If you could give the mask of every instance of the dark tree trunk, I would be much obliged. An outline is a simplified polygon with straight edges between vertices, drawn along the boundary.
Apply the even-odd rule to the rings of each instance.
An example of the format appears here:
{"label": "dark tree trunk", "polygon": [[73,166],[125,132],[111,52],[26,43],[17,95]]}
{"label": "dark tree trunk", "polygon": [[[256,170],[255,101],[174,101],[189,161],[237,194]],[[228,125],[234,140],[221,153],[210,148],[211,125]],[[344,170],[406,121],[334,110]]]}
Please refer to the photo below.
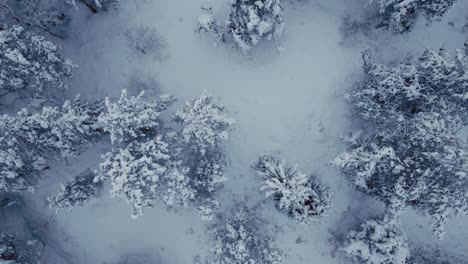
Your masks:
{"label": "dark tree trunk", "polygon": [[91,12],[95,14],[95,13],[99,12],[98,11],[95,6],[92,3],[91,4],[89,0],[81,0],[91,11]]}

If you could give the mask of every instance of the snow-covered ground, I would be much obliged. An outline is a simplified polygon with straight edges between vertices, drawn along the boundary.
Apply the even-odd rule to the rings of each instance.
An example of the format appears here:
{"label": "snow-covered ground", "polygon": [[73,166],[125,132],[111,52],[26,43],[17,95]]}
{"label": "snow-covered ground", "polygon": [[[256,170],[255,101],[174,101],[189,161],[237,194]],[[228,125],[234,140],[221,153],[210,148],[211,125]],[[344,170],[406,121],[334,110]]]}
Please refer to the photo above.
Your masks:
{"label": "snow-covered ground", "polygon": [[[342,97],[347,87],[359,79],[361,72],[361,51],[370,47],[378,60],[388,63],[399,61],[409,55],[421,54],[425,47],[454,49],[462,46],[467,37],[458,30],[465,22],[463,16],[468,10],[468,3],[462,1],[441,20],[428,27],[421,20],[410,34],[399,36],[382,33],[379,37],[359,35],[343,44],[340,32],[342,18],[348,15],[358,18],[365,13],[360,0],[292,1],[285,3],[286,30],[281,45],[285,50],[280,54],[273,45],[262,45],[250,56],[241,55],[231,44],[221,44],[215,48],[211,36],[195,32],[201,4],[213,5],[216,17],[226,17],[227,1],[215,0],[173,0],[123,1],[118,12],[86,16],[86,10],[77,10],[71,39],[62,44],[66,53],[79,67],[70,85],[69,96],[79,93],[86,99],[118,96],[122,88],[135,89],[129,86],[133,75],[146,76],[155,80],[155,88],[146,92],[150,97],[161,92],[175,95],[179,100],[178,104],[199,95],[205,89],[215,96],[226,108],[237,123],[226,149],[229,157],[228,180],[218,196],[224,208],[236,201],[243,201],[250,205],[260,205],[262,215],[276,232],[279,245],[288,255],[286,263],[345,263],[349,260],[334,255],[333,235],[344,231],[346,226],[369,215],[379,214],[379,204],[354,191],[336,169],[329,165],[329,161],[344,148],[339,137],[348,133],[352,124]],[[191,211],[168,212],[163,205],[146,210],[143,216],[136,220],[130,219],[130,210],[124,202],[106,196],[83,207],[56,215],[49,209],[48,213],[55,218],[53,230],[62,237],[66,232],[68,240],[59,242],[63,248],[62,259],[56,260],[58,252],[48,252],[49,263],[65,263],[65,258],[77,263],[110,263],[118,259],[121,254],[149,252],[161,258],[161,263],[183,264],[191,263],[198,254],[202,259],[212,245],[206,233],[206,223]],[[334,208],[324,222],[313,224],[307,228],[291,221],[276,210],[272,201],[259,193],[259,178],[250,167],[259,155],[272,153],[299,165],[303,171],[313,174],[332,189],[334,196]],[[403,219],[405,229],[411,242],[436,245],[456,254],[468,253],[467,218],[459,217],[448,222],[446,239],[439,241],[431,234],[428,220],[409,211]],[[156,28],[167,41],[166,56],[162,59],[135,56],[128,47],[123,34],[126,29],[138,25],[148,25]],[[38,192],[30,198],[42,198],[57,188],[58,184],[86,167],[95,168],[100,160],[99,154],[111,148],[103,143],[63,165],[49,171]],[[303,242],[295,243],[300,236]]]}

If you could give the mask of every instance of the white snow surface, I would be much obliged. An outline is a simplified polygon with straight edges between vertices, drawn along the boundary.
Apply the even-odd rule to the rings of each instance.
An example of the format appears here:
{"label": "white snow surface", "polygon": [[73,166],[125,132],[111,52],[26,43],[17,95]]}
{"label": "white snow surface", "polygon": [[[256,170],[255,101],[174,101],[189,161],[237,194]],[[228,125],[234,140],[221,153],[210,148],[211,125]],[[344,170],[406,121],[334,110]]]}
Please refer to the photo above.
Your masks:
{"label": "white snow surface", "polygon": [[[233,43],[222,43],[216,48],[210,35],[195,32],[202,4],[211,5],[217,17],[224,18],[228,10],[228,1],[206,0],[123,0],[119,10],[90,16],[82,5],[77,12],[70,39],[60,43],[67,56],[80,66],[75,73],[68,92],[71,99],[77,92],[85,99],[93,100],[107,96],[117,98],[124,87],[133,95],[137,94],[135,87],[128,87],[129,80],[137,73],[153,77],[158,83],[154,90],[145,91],[149,98],[162,92],[171,94],[180,99],[175,107],[181,107],[185,101],[199,96],[205,89],[224,105],[236,122],[236,126],[226,147],[229,163],[226,175],[228,179],[218,197],[222,210],[236,201],[242,201],[251,206],[260,203],[262,209],[258,212],[275,231],[278,244],[287,254],[287,264],[314,263],[349,263],[349,259],[334,253],[333,234],[345,232],[370,215],[380,215],[382,205],[355,191],[329,162],[344,148],[340,138],[351,130],[352,123],[342,96],[347,87],[359,79],[361,72],[361,52],[369,47],[382,63],[395,63],[410,55],[421,54],[426,47],[454,49],[461,48],[467,37],[455,29],[464,23],[463,10],[467,11],[468,3],[461,1],[440,21],[428,26],[421,19],[410,34],[394,35],[383,32],[379,38],[367,39],[361,36],[352,45],[343,45],[339,30],[342,17],[350,14],[357,17],[367,12],[361,0],[334,0],[284,1],[285,32],[281,44],[285,51],[279,53],[273,44],[259,45],[252,54],[247,56],[238,51]],[[107,195],[71,212],[62,212],[56,215],[54,210],[44,209],[54,220],[56,239],[63,250],[46,252],[45,263],[66,263],[89,264],[112,263],[120,258],[120,254],[148,252],[158,256],[163,263],[180,264],[193,263],[194,257],[207,255],[213,244],[206,232],[207,223],[192,211],[168,212],[163,205],[150,208],[137,220],[131,219],[129,206],[122,200],[112,199]],[[307,228],[288,218],[276,209],[272,200],[267,198],[259,191],[261,179],[250,167],[262,154],[274,154],[299,165],[302,171],[313,174],[334,192],[334,207],[324,222],[312,224]],[[427,218],[408,212],[403,216],[403,224],[410,241],[435,245],[457,254],[468,253],[468,217],[458,217],[449,221],[444,240],[438,241],[432,234]],[[96,169],[101,155],[111,149],[110,145],[102,143],[66,163],[48,170],[38,191],[29,197],[41,206],[45,196],[52,195],[61,183],[87,168]],[[127,45],[123,34],[126,29],[137,25],[147,25],[156,28],[167,41],[167,57],[163,60],[133,56]],[[300,236],[302,243],[295,243]]]}

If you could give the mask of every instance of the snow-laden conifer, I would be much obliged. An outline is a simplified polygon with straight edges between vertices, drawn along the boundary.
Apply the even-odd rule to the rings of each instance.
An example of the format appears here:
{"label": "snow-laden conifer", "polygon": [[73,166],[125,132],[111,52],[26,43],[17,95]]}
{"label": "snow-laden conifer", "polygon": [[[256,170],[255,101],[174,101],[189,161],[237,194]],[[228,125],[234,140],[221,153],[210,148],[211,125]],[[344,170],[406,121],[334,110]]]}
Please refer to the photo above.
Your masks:
{"label": "snow-laden conifer", "polygon": [[306,224],[319,219],[325,215],[332,205],[330,191],[325,187],[319,184],[316,178],[308,175],[297,169],[297,166],[292,166],[283,161],[277,159],[271,156],[262,156],[254,166],[254,168],[263,179],[261,190],[266,192],[267,197],[272,196],[275,198],[278,209],[286,213],[291,217],[300,222]]}
{"label": "snow-laden conifer", "polygon": [[405,264],[409,254],[409,249],[406,235],[402,229],[401,224],[397,217],[393,215],[386,215],[381,219],[375,219],[369,220],[362,224],[358,230],[351,230],[348,234],[345,242],[340,249],[346,253],[351,258],[359,263],[370,264]]}
{"label": "snow-laden conifer", "polygon": [[53,99],[58,99],[63,92],[67,87],[63,81],[64,78],[68,78],[72,76],[72,71],[76,67],[69,59],[62,56],[58,47],[41,36],[36,35],[26,30],[21,26],[12,26],[10,27],[0,28],[0,87],[2,91],[0,95],[4,97],[9,94],[13,99],[20,98],[30,98],[34,99],[36,104]]}

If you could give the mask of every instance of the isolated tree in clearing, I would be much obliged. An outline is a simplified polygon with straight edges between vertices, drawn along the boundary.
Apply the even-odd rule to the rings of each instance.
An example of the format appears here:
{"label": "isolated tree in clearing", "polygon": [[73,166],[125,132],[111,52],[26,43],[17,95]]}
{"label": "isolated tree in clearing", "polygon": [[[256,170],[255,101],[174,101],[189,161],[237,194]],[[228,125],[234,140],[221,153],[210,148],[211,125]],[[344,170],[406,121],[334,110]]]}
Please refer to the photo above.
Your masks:
{"label": "isolated tree in clearing", "polygon": [[129,46],[136,55],[143,56],[150,56],[156,59],[162,60],[165,56],[164,52],[167,45],[165,38],[154,28],[142,25],[137,25],[139,26],[132,27],[125,30],[124,34],[127,40]]}
{"label": "isolated tree in clearing", "polygon": [[307,175],[301,171],[297,170],[297,166],[291,166],[284,161],[281,161],[271,156],[261,156],[256,164],[253,166],[259,175],[263,177],[263,182],[261,190],[266,192],[266,197],[274,196],[279,210],[286,212],[289,216],[302,223],[307,224],[314,220],[317,220],[326,215],[327,211],[331,208],[331,196],[330,192],[327,188],[320,185],[315,177]]}
{"label": "isolated tree in clearing", "polygon": [[216,38],[216,42],[225,40],[225,35],[231,36],[236,44],[243,53],[248,53],[263,40],[270,41],[277,41],[281,36],[283,32],[285,24],[283,20],[282,13],[283,8],[280,0],[232,0],[230,6],[231,10],[228,18],[226,21],[224,30],[217,22],[210,7],[201,7],[206,12],[199,17],[198,30],[208,32],[214,34]]}

